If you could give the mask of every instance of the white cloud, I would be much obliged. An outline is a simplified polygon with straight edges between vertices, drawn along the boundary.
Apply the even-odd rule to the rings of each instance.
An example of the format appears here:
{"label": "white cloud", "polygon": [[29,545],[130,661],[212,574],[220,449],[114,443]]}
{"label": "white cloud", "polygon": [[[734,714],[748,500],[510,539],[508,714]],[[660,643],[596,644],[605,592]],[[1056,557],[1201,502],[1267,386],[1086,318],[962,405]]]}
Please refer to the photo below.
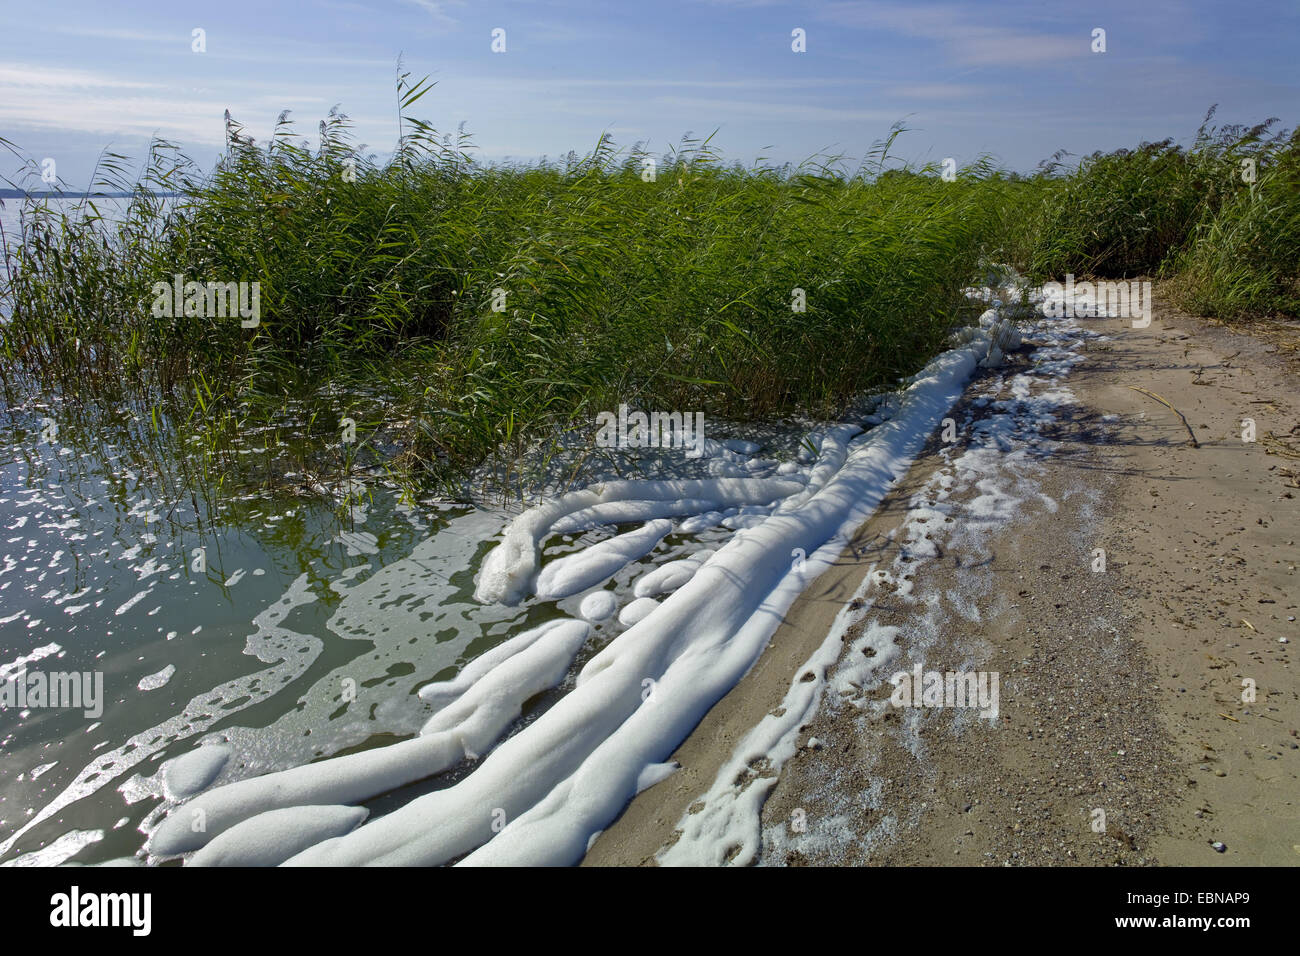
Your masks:
{"label": "white cloud", "polygon": [[454,26],[459,22],[448,13],[448,8],[465,6],[463,0],[401,0],[407,4],[416,6],[428,12],[436,23],[443,26]]}
{"label": "white cloud", "polygon": [[182,101],[149,97],[108,97],[97,95],[70,95],[60,92],[36,98],[24,98],[16,95],[16,91],[0,83],[0,122],[7,126],[64,131],[79,131],[104,135],[152,135],[156,133],[163,138],[201,144],[224,144],[223,102]]}
{"label": "white cloud", "polygon": [[90,27],[59,25],[50,28],[52,32],[68,35],[102,39],[122,40],[163,44],[175,44],[188,49],[191,43],[191,35],[189,30],[170,33],[113,28]]}
{"label": "white cloud", "polygon": [[[265,85],[255,80],[226,83],[220,91],[140,81],[87,70],[51,68],[11,62],[0,62],[0,129],[22,128],[87,133],[105,137],[157,134],[165,139],[199,145],[225,144],[224,112],[227,108],[260,139],[257,124],[269,125],[283,108],[299,107],[311,116],[298,116],[306,131],[312,129],[330,101],[312,92],[285,89],[273,94],[264,93]],[[382,132],[382,124],[371,125],[367,118],[350,112],[358,133]]]}
{"label": "white cloud", "polygon": [[1010,67],[1090,55],[1091,38],[1088,31],[1050,33],[1036,32],[998,22],[1016,22],[1020,18],[1012,11],[981,6],[966,7],[949,4],[928,5],[890,2],[871,3],[831,2],[819,9],[820,18],[842,26],[885,31],[937,42],[945,48],[944,62],[951,64]]}
{"label": "white cloud", "polygon": [[779,103],[725,99],[661,96],[654,99],[655,103],[665,106],[707,111],[716,124],[721,124],[729,118],[739,116],[757,116],[765,118],[798,121],[861,121],[887,124],[899,118],[897,112],[890,110],[863,110],[793,103]]}
{"label": "white cloud", "polygon": [[642,88],[687,88],[747,90],[770,89],[788,90],[795,89],[808,89],[838,86],[861,86],[861,80],[855,77],[827,78],[786,78],[776,79],[744,78],[721,80],[679,78],[647,78],[643,79],[623,78],[574,78],[539,77],[523,79],[512,79],[508,81],[513,89],[519,82],[527,82],[531,90],[540,87],[583,87],[604,88],[619,87]]}
{"label": "white cloud", "polygon": [[927,83],[925,84],[903,85],[892,87],[886,91],[886,95],[913,99],[944,100],[962,99],[986,92],[983,87],[953,83]]}
{"label": "white cloud", "polygon": [[[89,88],[110,89],[163,89],[163,84],[134,81],[78,69],[53,68],[14,63],[0,63],[0,86],[25,89],[85,89]],[[0,98],[0,117],[3,109],[4,100]]]}

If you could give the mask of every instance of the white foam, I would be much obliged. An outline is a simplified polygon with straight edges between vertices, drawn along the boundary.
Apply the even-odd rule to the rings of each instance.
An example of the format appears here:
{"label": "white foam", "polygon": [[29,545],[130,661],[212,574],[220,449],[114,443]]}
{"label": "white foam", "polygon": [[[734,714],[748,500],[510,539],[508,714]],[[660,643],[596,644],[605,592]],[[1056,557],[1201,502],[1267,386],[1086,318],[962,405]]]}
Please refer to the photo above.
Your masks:
{"label": "white foam", "polygon": [[802,482],[796,479],[719,478],[683,480],[612,481],[579,491],[572,492],[528,510],[515,519],[505,531],[503,539],[484,560],[478,576],[475,598],[484,603],[515,604],[527,593],[537,568],[539,544],[557,521],[580,510],[611,502],[640,501],[660,502],[691,498],[715,500],[726,506],[772,502],[802,489]]}
{"label": "white foam", "polygon": [[[420,736],[385,747],[372,749],[240,781],[208,791],[172,811],[150,836],[149,849],[158,856],[172,856],[199,848],[227,829],[266,810],[329,804],[353,804],[430,776],[484,751],[518,716],[524,701],[561,681],[590,630],[585,621],[551,621],[529,645],[490,669],[460,697],[429,720]],[[196,833],[191,821],[202,817],[205,829]]]}
{"label": "white foam", "polygon": [[634,587],[634,593],[637,598],[653,597],[676,590],[692,578],[715,552],[706,550],[688,558],[667,562],[638,579]]}
{"label": "white foam", "polygon": [[59,653],[63,649],[59,644],[51,642],[15,659],[8,663],[0,666],[0,682],[6,682],[25,672],[29,663],[33,663],[49,656]]}
{"label": "white foam", "polygon": [[438,708],[443,707],[460,696],[490,671],[509,658],[530,646],[560,622],[551,621],[522,633],[477,656],[469,663],[451,680],[427,684],[419,689],[418,694],[420,698]]}
{"label": "white foam", "polygon": [[637,500],[608,502],[579,510],[556,521],[550,528],[551,534],[571,534],[610,524],[623,524],[684,515],[694,515],[720,507],[714,500],[694,498],[677,500]]}
{"label": "white foam", "polygon": [[580,592],[603,582],[627,564],[649,553],[672,529],[672,522],[666,519],[658,519],[647,523],[637,530],[613,537],[576,553],[553,560],[542,568],[537,580],[536,595],[540,600],[558,600]]}
{"label": "white foam", "polygon": [[589,621],[596,622],[604,621],[613,616],[617,608],[617,599],[612,591],[604,590],[599,590],[587,595],[583,598],[580,607],[580,613],[583,618]]}
{"label": "white foam", "polygon": [[[634,794],[645,767],[662,762],[705,713],[752,665],[786,610],[808,583],[835,561],[848,536],[877,505],[961,391],[987,343],[983,340],[937,357],[908,391],[898,414],[850,452],[842,469],[799,509],[774,516],[724,548],[695,577],[591,659],[578,676],[577,687],[519,733],[500,744],[473,772],[452,786],[421,797],[347,835],[306,850],[289,863],[339,865],[366,863],[429,865],[467,853],[465,864],[563,864],[580,860],[593,833],[605,827]],[[529,554],[534,545],[533,531],[550,515],[524,522]],[[802,549],[809,557],[795,569],[789,560],[793,549]],[[770,502],[778,497],[765,490],[750,503]]]}
{"label": "white foam", "polygon": [[684,534],[695,534],[717,525],[724,519],[721,511],[712,510],[685,519],[680,524],[678,530]]}
{"label": "white foam", "polygon": [[169,664],[154,674],[148,675],[140,679],[137,685],[138,690],[147,692],[158,689],[168,684],[176,670],[175,665]]}
{"label": "white foam", "polygon": [[208,787],[216,778],[229,760],[231,749],[226,745],[214,744],[196,748],[163,764],[161,769],[164,784],[169,795],[175,799],[188,798]]}
{"label": "white foam", "polygon": [[[949,464],[956,477],[941,468],[910,501],[908,519],[899,531],[900,551],[891,571],[874,568],[865,575],[853,599],[842,609],[825,640],[795,676],[781,708],[766,717],[740,742],[692,813],[683,814],[678,824],[678,839],[656,857],[664,865],[740,865],[757,862],[767,840],[776,858],[786,849],[813,846],[825,850],[837,843],[873,844],[896,824],[888,814],[868,835],[844,826],[844,818],[821,816],[815,828],[792,839],[781,821],[761,831],[761,809],[783,766],[796,753],[800,729],[816,712],[829,688],[831,699],[865,709],[871,704],[865,693],[880,684],[881,668],[898,657],[897,630],[872,621],[846,651],[841,643],[850,626],[867,619],[874,603],[868,592],[882,586],[901,599],[910,601],[917,562],[940,556],[928,534],[943,527],[956,506],[944,502],[955,488],[976,487],[981,493],[962,506],[960,530],[949,531],[954,540],[976,539],[1016,518],[1030,499],[1042,499],[1050,512],[1056,503],[1039,493],[1037,484],[1026,478],[1036,467],[1025,445],[1041,443],[1036,427],[1054,420],[1052,411],[1073,400],[1067,389],[1042,387],[1066,374],[1078,361],[1077,340],[1064,348],[1041,347],[1034,354],[1034,374],[1013,376],[1010,401],[975,400],[976,407],[992,406],[998,411],[974,425],[971,446]],[[1065,340],[1076,330],[1072,323],[1053,323],[1037,331],[1050,339]],[[956,602],[955,609],[969,620],[979,621],[979,610]],[[926,622],[938,612],[935,595],[928,594]],[[765,772],[759,777],[749,769],[760,762]],[[860,795],[844,794],[845,805]],[[828,681],[825,675],[839,661]]]}
{"label": "white foam", "polygon": [[353,831],[369,814],[365,808],[345,806],[308,806],[268,811],[246,820],[222,833],[187,860],[186,866],[276,866],[308,846]]}
{"label": "white foam", "polygon": [[93,759],[60,794],[0,843],[0,856],[8,852],[27,831],[60,812],[65,807],[93,793],[137,764],[177,741],[205,730],[218,720],[262,701],[311,667],[322,647],[319,639],[295,633],[282,627],[282,621],[296,608],[317,599],[309,591],[309,577],[305,572],[296,579],[280,599],[257,615],[253,621],[254,633],[248,637],[246,652],[271,665],[249,675],[232,679],[191,699],[181,713],[134,735],[121,746]]}
{"label": "white foam", "polygon": [[625,626],[631,626],[637,623],[655,611],[659,606],[659,602],[649,597],[636,599],[623,608],[619,615],[619,622]]}

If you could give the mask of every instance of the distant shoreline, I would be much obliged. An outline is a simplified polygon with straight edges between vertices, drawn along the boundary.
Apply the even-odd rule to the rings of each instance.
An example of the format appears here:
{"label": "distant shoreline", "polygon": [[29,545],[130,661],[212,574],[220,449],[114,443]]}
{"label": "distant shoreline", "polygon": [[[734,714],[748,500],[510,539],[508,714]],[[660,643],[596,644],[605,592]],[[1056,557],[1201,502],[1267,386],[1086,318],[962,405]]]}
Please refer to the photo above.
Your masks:
{"label": "distant shoreline", "polygon": [[[130,198],[135,194],[126,191],[94,192],[87,195],[85,191],[59,190],[26,191],[10,188],[0,189],[0,199],[6,199],[15,198],[19,199],[30,198],[42,199],[59,198],[67,199],[74,198]],[[168,197],[176,197],[177,193],[158,193],[158,195]]]}

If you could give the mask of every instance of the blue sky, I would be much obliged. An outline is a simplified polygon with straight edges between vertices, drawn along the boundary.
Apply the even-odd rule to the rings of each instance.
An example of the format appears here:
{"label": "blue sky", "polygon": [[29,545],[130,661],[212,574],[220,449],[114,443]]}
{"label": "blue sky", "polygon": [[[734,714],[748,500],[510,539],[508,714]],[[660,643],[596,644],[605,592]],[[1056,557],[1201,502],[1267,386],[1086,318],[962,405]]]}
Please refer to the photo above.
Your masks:
{"label": "blue sky", "polygon": [[[83,0],[0,1],[0,132],[34,158],[55,157],[62,180],[83,186],[101,148],[139,157],[154,132],[178,143],[203,166],[210,166],[222,147],[225,108],[262,140],[283,108],[291,109],[305,140],[314,143],[318,121],[336,103],[353,118],[359,139],[383,156],[396,138],[394,74],[399,53],[416,78],[428,73],[438,84],[414,112],[446,131],[464,121],[483,159],[554,157],[589,149],[605,129],[623,146],[645,139],[656,153],[690,132],[714,137],[727,159],[795,161],[824,150],[859,158],[900,119],[912,129],[897,145],[900,156],[921,162],[992,154],[1009,167],[1028,170],[1061,147],[1077,155],[1171,136],[1186,142],[1212,102],[1223,122],[1255,122],[1276,114],[1288,128],[1300,122],[1300,78],[1294,54],[1300,43],[1300,3],[1290,0],[1239,3],[1171,0],[976,2],[765,2],[761,0],[299,0],[224,0],[210,3]],[[1106,30],[1106,53],[1091,52],[1093,28]],[[505,29],[506,53],[491,52],[493,28]],[[791,51],[793,29],[806,30],[806,53]],[[191,50],[194,28],[206,33],[206,53]],[[17,163],[5,156],[0,173],[12,176]]]}

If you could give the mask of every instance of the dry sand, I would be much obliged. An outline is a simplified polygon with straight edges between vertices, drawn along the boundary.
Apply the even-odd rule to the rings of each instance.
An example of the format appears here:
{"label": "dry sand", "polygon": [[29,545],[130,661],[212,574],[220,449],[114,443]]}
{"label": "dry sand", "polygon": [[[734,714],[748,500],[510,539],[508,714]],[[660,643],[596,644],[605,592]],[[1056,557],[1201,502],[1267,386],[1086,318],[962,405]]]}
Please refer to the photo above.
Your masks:
{"label": "dry sand", "polygon": [[[1127,320],[1080,320],[1110,339],[1091,347],[1066,381],[1079,403],[1046,430],[1057,452],[1042,461],[1036,480],[1045,499],[1027,502],[1017,520],[982,540],[951,539],[939,559],[917,565],[912,600],[881,593],[865,622],[897,626],[901,655],[888,672],[910,669],[914,654],[931,668],[995,670],[1000,676],[1000,716],[992,722],[958,710],[853,706],[829,699],[800,735],[822,743],[802,749],[781,771],[763,809],[763,864],[1270,864],[1300,864],[1300,697],[1292,666],[1300,592],[1296,573],[1300,479],[1300,328],[1274,325],[1245,334],[1160,308],[1148,329],[1133,329]],[[761,658],[736,688],[713,708],[673,757],[683,769],[638,796],[593,846],[583,865],[645,864],[675,838],[676,823],[709,787],[741,736],[776,707],[870,567],[892,563],[911,497],[943,463],[937,437],[839,561],[799,599]],[[1185,415],[1200,446],[1193,447],[1179,415],[1132,385],[1158,394]],[[1256,441],[1242,441],[1243,418],[1255,419]],[[1106,551],[1106,571],[1093,571],[1095,548]],[[982,414],[967,398],[953,417]],[[1255,701],[1242,700],[1246,680],[1254,681]]]}

